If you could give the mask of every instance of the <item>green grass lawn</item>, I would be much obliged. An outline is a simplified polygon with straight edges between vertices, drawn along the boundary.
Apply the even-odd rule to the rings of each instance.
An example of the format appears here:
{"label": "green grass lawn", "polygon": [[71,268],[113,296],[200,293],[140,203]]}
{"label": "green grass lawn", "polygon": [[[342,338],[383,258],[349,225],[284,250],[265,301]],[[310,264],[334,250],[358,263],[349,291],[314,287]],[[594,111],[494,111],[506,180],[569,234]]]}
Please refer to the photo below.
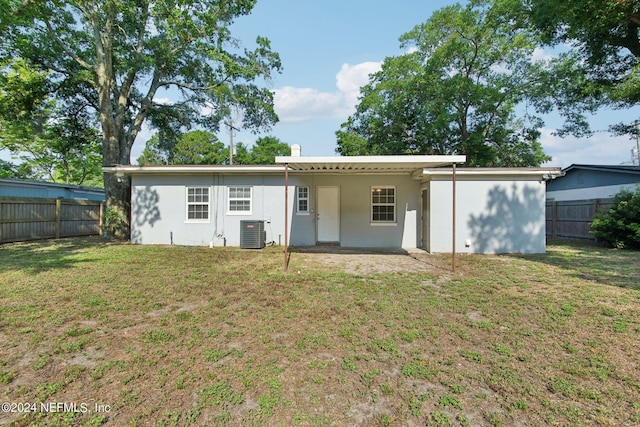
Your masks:
{"label": "green grass lawn", "polygon": [[640,424],[640,253],[607,249],[587,244],[552,242],[545,256],[460,256],[455,274],[447,270],[448,255],[427,256],[424,273],[350,274],[323,266],[318,255],[292,253],[290,273],[283,273],[281,247],[252,252],[247,250],[106,244],[96,238],[0,245],[0,401],[16,412],[0,413],[0,422],[16,425],[111,425],[115,426],[254,425],[415,425],[446,426],[581,425],[628,426]]}

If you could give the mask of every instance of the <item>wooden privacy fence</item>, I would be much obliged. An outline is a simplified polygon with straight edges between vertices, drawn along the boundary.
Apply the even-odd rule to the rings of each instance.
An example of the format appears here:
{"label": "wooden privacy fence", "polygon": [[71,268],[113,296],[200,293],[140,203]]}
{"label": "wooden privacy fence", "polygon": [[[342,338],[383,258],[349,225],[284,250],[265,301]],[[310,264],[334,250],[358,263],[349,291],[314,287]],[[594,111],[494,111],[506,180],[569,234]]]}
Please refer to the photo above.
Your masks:
{"label": "wooden privacy fence", "polygon": [[101,202],[97,201],[66,199],[24,198],[0,197],[0,243],[76,236],[99,235],[101,231],[103,207]]}
{"label": "wooden privacy fence", "polygon": [[600,211],[605,211],[613,205],[613,198],[607,198],[605,199],[573,200],[571,201],[555,201],[551,200],[546,202],[546,235],[549,237],[559,237],[596,240],[590,233],[591,223],[595,217],[596,213]]}

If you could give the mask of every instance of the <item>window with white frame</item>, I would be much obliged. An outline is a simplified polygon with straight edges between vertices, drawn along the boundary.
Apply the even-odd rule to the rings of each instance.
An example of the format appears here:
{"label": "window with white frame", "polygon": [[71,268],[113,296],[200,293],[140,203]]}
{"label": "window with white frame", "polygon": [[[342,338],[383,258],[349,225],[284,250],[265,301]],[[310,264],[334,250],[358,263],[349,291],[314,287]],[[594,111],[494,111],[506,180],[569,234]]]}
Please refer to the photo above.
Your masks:
{"label": "window with white frame", "polygon": [[297,212],[303,214],[309,213],[310,206],[309,205],[309,186],[302,186],[297,188]]}
{"label": "window with white frame", "polygon": [[235,186],[231,187],[228,187],[228,212],[232,214],[250,214],[252,208],[251,204],[252,200],[252,187],[248,186]]}
{"label": "window with white frame", "polygon": [[371,187],[371,223],[395,223],[396,198],[395,191],[395,187],[389,186]]}
{"label": "window with white frame", "polygon": [[209,221],[210,203],[210,195],[208,187],[187,187],[187,221]]}

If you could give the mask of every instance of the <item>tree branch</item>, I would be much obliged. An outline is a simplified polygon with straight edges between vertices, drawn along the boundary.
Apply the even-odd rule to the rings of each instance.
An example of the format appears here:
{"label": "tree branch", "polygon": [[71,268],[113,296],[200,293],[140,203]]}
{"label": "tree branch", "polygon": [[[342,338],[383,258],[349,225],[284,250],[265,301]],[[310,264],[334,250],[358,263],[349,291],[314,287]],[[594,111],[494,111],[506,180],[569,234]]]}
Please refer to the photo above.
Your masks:
{"label": "tree branch", "polygon": [[46,21],[47,32],[50,37],[57,43],[64,52],[82,67],[89,70],[93,70],[92,66],[77,55],[58,37],[50,21]]}

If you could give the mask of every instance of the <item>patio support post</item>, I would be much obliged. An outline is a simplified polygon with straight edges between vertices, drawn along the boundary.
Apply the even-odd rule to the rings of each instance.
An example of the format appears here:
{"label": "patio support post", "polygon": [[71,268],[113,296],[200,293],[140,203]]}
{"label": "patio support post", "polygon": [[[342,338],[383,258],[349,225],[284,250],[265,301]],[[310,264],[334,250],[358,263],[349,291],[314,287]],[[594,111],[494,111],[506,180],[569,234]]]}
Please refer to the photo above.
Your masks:
{"label": "patio support post", "polygon": [[455,261],[456,249],[456,164],[454,161],[453,166],[453,173],[452,182],[453,186],[452,193],[452,227],[452,271],[455,272],[456,265]]}
{"label": "patio support post", "polygon": [[289,235],[288,237],[289,232],[288,227],[288,163],[285,163],[285,210],[284,208],[285,214],[285,220],[284,243],[284,271],[288,271],[288,243]]}

